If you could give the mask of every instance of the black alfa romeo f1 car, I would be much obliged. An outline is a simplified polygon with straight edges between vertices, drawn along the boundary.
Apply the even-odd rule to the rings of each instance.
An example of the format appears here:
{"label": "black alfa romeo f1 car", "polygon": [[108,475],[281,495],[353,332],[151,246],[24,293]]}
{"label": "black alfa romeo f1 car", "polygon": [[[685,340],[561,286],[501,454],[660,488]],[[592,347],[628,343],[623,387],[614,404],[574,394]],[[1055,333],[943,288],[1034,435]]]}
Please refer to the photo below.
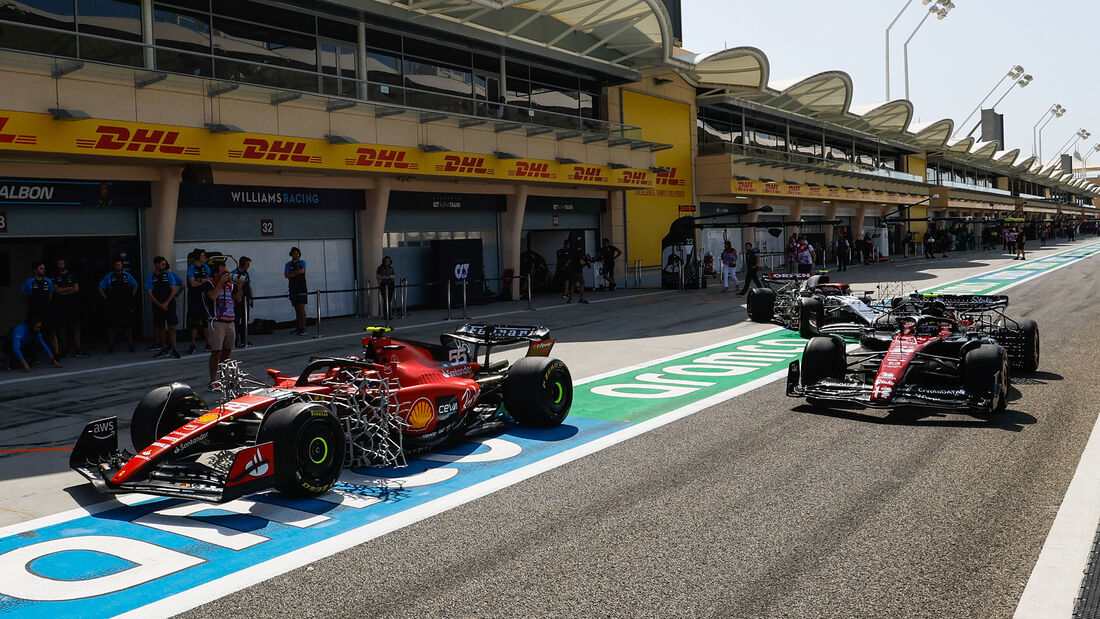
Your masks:
{"label": "black alfa romeo f1 car", "polygon": [[853,294],[849,285],[844,283],[832,283],[826,273],[812,274],[773,274],[763,277],[766,287],[751,289],[746,299],[749,318],[756,322],[775,322],[789,329],[797,330],[803,338],[808,338],[828,332],[855,337],[861,329],[871,326],[880,313],[875,309],[884,306],[873,297],[875,291],[866,291],[862,297]]}
{"label": "black alfa romeo f1 car", "polygon": [[815,337],[808,342],[801,360],[790,363],[787,380],[787,396],[808,398],[811,403],[827,406],[831,403],[840,402],[872,408],[888,408],[911,406],[963,411],[979,415],[991,415],[1005,410],[1010,382],[1010,366],[1026,373],[1038,367],[1040,345],[1037,325],[1031,320],[1011,321],[1003,315],[1007,297],[942,296],[932,297],[917,295],[897,304],[892,313],[896,328],[887,335],[881,320],[877,328],[868,330],[860,337],[865,351],[848,353],[843,339],[838,336]]}
{"label": "black alfa romeo f1 car", "polygon": [[[554,343],[545,327],[468,325],[440,337],[440,344],[391,339],[386,328],[370,328],[361,355],[342,358],[315,358],[294,377],[269,369],[271,385],[245,375],[232,360],[218,370],[223,400],[211,408],[186,384],[174,383],[151,390],[136,406],[129,429],[135,453],[119,450],[117,418],[104,418],[86,425],[70,456],[70,466],[103,492],[140,492],[221,502],[271,487],[291,496],[312,497],[330,490],[344,467],[404,465],[406,456],[512,424],[554,428],[568,416],[573,396],[571,376],[564,362],[548,357]],[[527,355],[510,365],[506,360],[489,361],[493,347],[527,342]]]}

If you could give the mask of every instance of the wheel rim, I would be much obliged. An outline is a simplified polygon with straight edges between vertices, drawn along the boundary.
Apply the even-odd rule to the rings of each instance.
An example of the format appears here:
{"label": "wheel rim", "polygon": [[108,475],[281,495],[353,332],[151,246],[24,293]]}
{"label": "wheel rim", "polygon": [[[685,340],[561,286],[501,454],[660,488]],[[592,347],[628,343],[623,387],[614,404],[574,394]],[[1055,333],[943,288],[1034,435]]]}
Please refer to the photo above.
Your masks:
{"label": "wheel rim", "polygon": [[337,437],[333,429],[326,423],[319,419],[311,420],[302,429],[299,435],[297,460],[299,464],[299,468],[303,475],[316,481],[326,481],[332,474],[334,467],[338,465],[335,461],[332,446],[336,444]]}
{"label": "wheel rim", "polygon": [[551,373],[551,377],[545,389],[549,407],[555,414],[561,413],[567,404],[566,399],[566,387],[563,374],[560,370],[555,370]]}

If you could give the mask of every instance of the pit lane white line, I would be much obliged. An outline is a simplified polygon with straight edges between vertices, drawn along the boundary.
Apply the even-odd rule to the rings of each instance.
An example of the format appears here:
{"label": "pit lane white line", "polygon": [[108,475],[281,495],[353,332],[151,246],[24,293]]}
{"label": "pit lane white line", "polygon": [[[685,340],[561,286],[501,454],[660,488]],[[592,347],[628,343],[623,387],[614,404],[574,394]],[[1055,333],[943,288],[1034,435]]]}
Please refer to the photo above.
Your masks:
{"label": "pit lane white line", "polygon": [[[79,370],[56,372],[44,367],[39,374],[7,380],[0,380],[0,387],[7,385],[33,381],[97,373],[103,371],[117,370],[171,362],[165,359],[155,359]],[[432,326],[461,323],[515,314],[523,314],[534,310],[522,309],[483,315],[413,324],[393,327],[394,332]],[[355,332],[322,336],[305,339],[293,339],[286,342],[253,346],[243,350],[265,350],[297,345],[304,343],[338,339],[364,335],[362,330]],[[590,301],[592,305],[639,298],[675,292],[670,290],[661,290],[651,292]],[[532,308],[536,311],[543,311],[582,306],[579,304],[560,304],[551,306]],[[207,354],[197,354],[184,357],[178,361],[184,362],[200,360],[205,364],[209,358]],[[242,349],[234,349],[239,353]]]}

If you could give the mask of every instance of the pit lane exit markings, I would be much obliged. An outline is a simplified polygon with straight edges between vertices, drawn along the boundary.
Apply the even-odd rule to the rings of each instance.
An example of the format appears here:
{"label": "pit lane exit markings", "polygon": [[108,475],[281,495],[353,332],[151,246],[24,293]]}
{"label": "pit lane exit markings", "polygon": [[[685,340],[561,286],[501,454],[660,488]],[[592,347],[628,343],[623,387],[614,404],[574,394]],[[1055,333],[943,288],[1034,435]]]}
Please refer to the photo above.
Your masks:
{"label": "pit lane exit markings", "polygon": [[974,276],[955,282],[950,282],[923,291],[929,293],[956,294],[991,294],[1002,292],[1030,279],[1077,262],[1100,253],[1100,243],[1094,243],[1086,246],[1064,250],[1038,259],[1023,261],[1018,264]]}
{"label": "pit lane exit markings", "polygon": [[[518,429],[426,459],[413,461],[406,470],[347,471],[335,492],[316,499],[292,500],[270,492],[221,505],[175,499],[130,497],[112,507],[99,505],[0,529],[0,612],[18,616],[142,616],[178,613],[450,509],[717,404],[784,377],[789,360],[797,358],[805,342],[792,332],[775,328],[576,382],[574,410],[563,427],[544,431]],[[949,286],[992,285],[1003,291],[1027,279],[999,282],[974,281],[981,274]],[[1100,243],[1088,251],[1075,251],[1075,260],[1100,252]],[[1073,263],[1059,260],[1038,275]],[[165,591],[183,592],[165,598]]]}

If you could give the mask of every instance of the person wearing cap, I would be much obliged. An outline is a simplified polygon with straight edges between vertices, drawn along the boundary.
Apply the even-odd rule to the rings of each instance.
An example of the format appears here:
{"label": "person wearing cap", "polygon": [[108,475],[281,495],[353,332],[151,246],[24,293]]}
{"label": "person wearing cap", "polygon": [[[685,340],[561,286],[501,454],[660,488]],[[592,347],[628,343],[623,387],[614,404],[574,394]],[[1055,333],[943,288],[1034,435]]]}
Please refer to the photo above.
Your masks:
{"label": "person wearing cap", "polygon": [[209,361],[210,391],[219,391],[215,381],[218,365],[228,360],[233,349],[236,338],[235,327],[235,306],[243,300],[243,288],[235,284],[223,257],[219,257],[211,263],[211,278],[204,282],[201,288],[202,298],[209,321],[208,340],[211,346],[211,353]]}
{"label": "person wearing cap", "polygon": [[301,259],[301,250],[297,247],[292,247],[289,253],[291,260],[286,263],[283,274],[288,281],[288,295],[294,309],[296,317],[296,328],[290,333],[296,335],[306,335],[306,306],[308,302],[306,276],[307,263]]}
{"label": "person wearing cap", "polygon": [[165,358],[170,356],[179,359],[180,355],[176,348],[176,328],[178,321],[176,299],[182,286],[182,280],[169,270],[169,263],[164,256],[156,256],[153,260],[154,272],[148,275],[145,282],[145,291],[151,303],[154,338],[160,349],[154,358]]}

